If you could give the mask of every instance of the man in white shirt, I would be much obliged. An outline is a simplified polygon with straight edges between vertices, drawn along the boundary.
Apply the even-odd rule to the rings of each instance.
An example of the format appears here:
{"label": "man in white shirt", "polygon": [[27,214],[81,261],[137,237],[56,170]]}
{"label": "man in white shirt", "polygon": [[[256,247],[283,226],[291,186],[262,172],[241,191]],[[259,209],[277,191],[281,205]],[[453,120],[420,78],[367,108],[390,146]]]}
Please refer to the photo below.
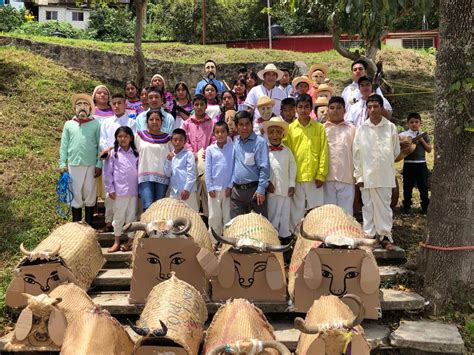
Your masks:
{"label": "man in white shirt", "polygon": [[[358,79],[359,90],[361,97],[356,103],[350,106],[348,111],[345,116],[345,121],[353,124],[357,128],[361,126],[363,122],[367,119],[368,115],[367,106],[366,102],[368,97],[373,93],[373,88],[372,79],[367,76],[363,76]],[[390,104],[387,99],[382,96],[383,101],[382,114],[385,118],[390,119],[392,114],[392,108]]]}
{"label": "man in white shirt", "polygon": [[[359,101],[361,97],[361,94],[359,90],[358,80],[362,77],[367,75],[367,63],[363,60],[356,60],[351,65],[352,83],[344,88],[341,95],[346,103],[346,112],[348,112],[351,105],[352,105]],[[383,97],[382,91],[378,87],[375,93]]]}
{"label": "man in white shirt", "polygon": [[392,190],[395,186],[395,170],[394,161],[400,152],[399,138],[397,129],[395,125],[382,116],[383,100],[381,96],[374,94],[367,99],[367,106],[369,118],[357,129],[353,145],[354,176],[361,191],[362,199],[364,205],[362,209],[363,217],[363,231],[371,238],[379,237],[383,247],[388,250],[396,249],[391,234],[393,222],[393,214],[390,207]]}
{"label": "man in white shirt", "polygon": [[245,105],[254,111],[254,121],[261,117],[257,109],[256,108],[257,102],[260,97],[264,95],[275,101],[272,111],[275,116],[280,116],[281,101],[287,97],[285,93],[281,89],[276,86],[277,81],[281,80],[283,73],[280,69],[279,71],[274,64],[267,64],[265,68],[257,73],[258,77],[263,81],[263,83],[251,89],[246,98]]}

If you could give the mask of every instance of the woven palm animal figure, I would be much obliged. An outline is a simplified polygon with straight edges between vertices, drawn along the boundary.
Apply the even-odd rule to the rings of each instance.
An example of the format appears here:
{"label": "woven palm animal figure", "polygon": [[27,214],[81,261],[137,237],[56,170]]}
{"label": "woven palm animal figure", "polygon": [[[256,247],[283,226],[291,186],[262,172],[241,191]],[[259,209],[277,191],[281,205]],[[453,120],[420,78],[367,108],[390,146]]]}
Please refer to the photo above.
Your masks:
{"label": "woven palm animal figure", "polygon": [[214,238],[221,243],[219,254],[219,266],[217,276],[212,279],[212,301],[221,301],[236,297],[245,298],[254,301],[286,301],[286,278],[282,253],[290,248],[292,244],[281,246],[277,232],[269,221],[264,217],[255,213],[250,213],[233,218],[224,231],[224,236],[219,236],[213,231]]}
{"label": "woven palm animal figure", "polygon": [[209,355],[225,354],[229,353],[242,355],[269,354],[275,355],[279,354],[286,355],[290,354],[289,350],[282,344],[276,341],[272,326],[268,322],[263,312],[245,299],[234,299],[221,306],[216,313],[207,331],[204,346],[204,354]]}
{"label": "woven palm animal figure", "polygon": [[79,223],[67,223],[57,228],[32,251],[26,250],[22,244],[20,249],[24,257],[15,269],[15,275],[6,292],[6,304],[11,307],[21,307],[26,305],[26,298],[21,294],[39,295],[43,293],[49,294],[55,287],[65,282],[72,282],[87,291],[99,271],[105,263],[94,229],[87,225]]}
{"label": "woven palm animal figure", "polygon": [[10,351],[58,351],[62,343],[67,324],[66,318],[61,310],[59,309],[58,304],[63,300],[60,298],[52,298],[45,294],[34,296],[25,293],[24,296],[27,300],[27,306],[20,314],[15,326],[14,336],[5,348]]}
{"label": "woven palm animal figure", "polygon": [[311,211],[303,220],[300,226],[298,239],[296,243],[289,269],[289,280],[288,289],[295,311],[306,312],[311,306],[313,301],[323,295],[332,295],[341,297],[349,293],[359,296],[365,308],[365,317],[369,319],[378,319],[380,312],[379,290],[380,280],[378,267],[370,246],[375,244],[375,240],[365,238],[360,224],[340,207],[333,205],[325,205]]}
{"label": "woven palm animal figure", "polygon": [[307,314],[305,320],[299,317],[295,319],[295,328],[301,331],[297,347],[296,354],[301,355],[331,355],[336,354],[359,355],[370,355],[370,347],[365,337],[364,330],[359,324],[364,319],[364,308],[360,300],[357,296],[349,294],[344,296],[342,299],[348,302],[352,302],[358,309],[356,317],[349,307],[336,296],[322,296],[314,302]]}
{"label": "woven palm animal figure", "polygon": [[136,231],[133,246],[133,268],[130,297],[130,303],[145,303],[146,298],[154,286],[169,279],[174,271],[177,277],[191,284],[204,295],[208,295],[209,287],[209,278],[215,271],[217,267],[217,260],[212,251],[212,247],[207,229],[200,216],[183,202],[174,199],[164,198],[152,204],[141,217],[141,221],[132,223],[124,227],[124,231]]}
{"label": "woven palm animal figure", "polygon": [[172,273],[170,279],[155,286],[150,293],[137,325],[131,323],[131,327],[140,337],[136,343],[135,350],[135,355],[171,353],[178,355],[197,355],[204,331],[204,324],[207,319],[207,309],[202,296],[193,286],[179,279]]}
{"label": "woven palm animal figure", "polygon": [[73,320],[69,322],[61,349],[61,355],[131,355],[133,352],[134,344],[128,333],[116,319],[111,316],[109,312],[105,310],[101,310],[97,305],[88,309],[77,312]]}

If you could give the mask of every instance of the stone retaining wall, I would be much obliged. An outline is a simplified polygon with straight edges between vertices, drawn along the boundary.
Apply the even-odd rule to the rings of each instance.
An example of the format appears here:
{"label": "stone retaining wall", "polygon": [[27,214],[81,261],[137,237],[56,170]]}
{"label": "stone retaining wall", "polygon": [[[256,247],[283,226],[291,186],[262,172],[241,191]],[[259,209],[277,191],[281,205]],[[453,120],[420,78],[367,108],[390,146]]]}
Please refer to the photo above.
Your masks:
{"label": "stone retaining wall", "polygon": [[[50,43],[32,41],[32,40],[0,36],[0,45],[12,45],[30,50],[32,52],[53,60],[65,66],[82,70],[103,81],[120,85],[128,80],[134,79],[136,75],[136,66],[133,56],[122,54],[68,46]],[[172,61],[162,61],[154,59],[146,59],[147,71],[147,78],[156,73],[161,74],[167,81],[167,88],[171,89],[178,81],[184,81],[193,89],[202,78],[203,64],[190,64],[176,63]],[[244,65],[250,70],[258,71],[264,67],[267,63],[240,63],[218,64],[218,79],[225,79],[230,86],[237,75],[238,69]],[[276,67],[286,67],[298,75],[307,71],[306,63],[301,62],[276,62]]]}

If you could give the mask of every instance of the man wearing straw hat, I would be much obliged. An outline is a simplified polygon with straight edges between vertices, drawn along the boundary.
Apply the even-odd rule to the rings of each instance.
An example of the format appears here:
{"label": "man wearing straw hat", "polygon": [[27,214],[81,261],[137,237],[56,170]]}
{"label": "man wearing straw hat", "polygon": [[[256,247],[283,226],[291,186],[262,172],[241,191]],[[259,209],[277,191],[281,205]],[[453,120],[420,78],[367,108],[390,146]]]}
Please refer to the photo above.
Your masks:
{"label": "man wearing straw hat", "polygon": [[200,94],[204,94],[203,90],[205,86],[209,83],[215,84],[219,95],[220,94],[227,89],[222,81],[216,79],[216,63],[212,60],[207,60],[204,65],[204,69],[205,75],[202,80],[198,82],[195,91],[195,95]]}
{"label": "man wearing straw hat", "polygon": [[265,95],[276,102],[272,110],[275,115],[280,115],[281,101],[286,98],[285,93],[275,85],[281,79],[283,75],[282,71],[276,68],[275,64],[267,64],[264,69],[259,71],[257,74],[260,79],[263,80],[263,83],[251,89],[246,98],[245,105],[254,111],[254,118],[256,119],[260,118],[260,113],[255,109],[259,98]]}
{"label": "man wearing straw hat", "polygon": [[68,170],[71,176],[73,199],[71,204],[72,208],[73,222],[78,222],[82,220],[82,207],[85,207],[85,222],[92,225],[93,211],[96,201],[97,187],[95,178],[101,175],[102,162],[98,157],[99,151],[100,129],[100,123],[92,117],[94,110],[94,103],[91,96],[84,94],[77,94],[72,96],[72,105],[76,114],[73,119],[66,122],[62,134],[60,148],[60,157],[59,161],[61,174]]}

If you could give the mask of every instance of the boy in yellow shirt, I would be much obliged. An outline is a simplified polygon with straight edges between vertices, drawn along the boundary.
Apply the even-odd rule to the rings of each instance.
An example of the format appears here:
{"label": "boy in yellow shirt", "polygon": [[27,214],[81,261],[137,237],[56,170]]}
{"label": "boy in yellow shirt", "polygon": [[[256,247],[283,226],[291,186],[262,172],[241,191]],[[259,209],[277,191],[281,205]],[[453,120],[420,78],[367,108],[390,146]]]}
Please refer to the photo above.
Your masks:
{"label": "boy in yellow shirt", "polygon": [[325,129],[322,124],[311,119],[310,115],[312,110],[312,99],[310,95],[306,94],[301,94],[296,101],[296,110],[298,114],[298,118],[290,124],[288,133],[285,142],[292,152],[295,158],[297,170],[295,192],[291,204],[290,227],[292,231],[303,217],[307,210],[323,205],[324,197],[324,193],[322,188],[328,172],[328,147]]}

